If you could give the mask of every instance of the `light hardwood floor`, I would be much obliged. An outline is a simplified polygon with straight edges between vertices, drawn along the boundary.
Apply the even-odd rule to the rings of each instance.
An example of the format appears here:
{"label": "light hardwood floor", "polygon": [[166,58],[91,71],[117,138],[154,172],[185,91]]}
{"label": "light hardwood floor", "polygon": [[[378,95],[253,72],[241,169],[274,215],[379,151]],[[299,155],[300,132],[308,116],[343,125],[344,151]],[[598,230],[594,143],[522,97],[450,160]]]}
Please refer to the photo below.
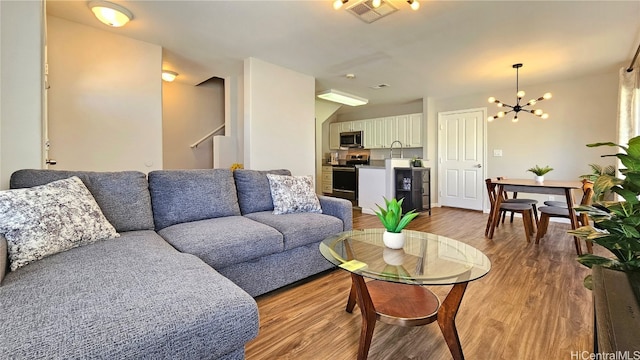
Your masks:
{"label": "light hardwood floor", "polygon": [[[577,263],[573,241],[567,233],[569,224],[551,223],[546,236],[538,246],[525,240],[521,219],[497,228],[492,241],[483,236],[488,215],[480,212],[446,208],[434,208],[432,216],[423,213],[409,225],[409,229],[432,232],[465,242],[483,251],[492,262],[492,269],[484,278],[470,283],[464,296],[456,323],[466,359],[574,359],[571,352],[592,351],[593,323],[591,292],[583,287],[582,280],[591,271]],[[247,360],[286,359],[356,359],[361,320],[358,307],[351,315],[344,310],[350,286],[350,275],[344,270],[333,270],[301,283],[261,296],[257,298],[260,315],[260,332],[257,338],[246,345]],[[422,327],[404,328],[377,322],[368,359],[452,359],[437,324],[433,323]],[[377,217],[354,211],[354,229],[380,227]],[[429,287],[442,298],[449,291],[448,287]],[[607,254],[601,249],[595,248],[597,254]]]}

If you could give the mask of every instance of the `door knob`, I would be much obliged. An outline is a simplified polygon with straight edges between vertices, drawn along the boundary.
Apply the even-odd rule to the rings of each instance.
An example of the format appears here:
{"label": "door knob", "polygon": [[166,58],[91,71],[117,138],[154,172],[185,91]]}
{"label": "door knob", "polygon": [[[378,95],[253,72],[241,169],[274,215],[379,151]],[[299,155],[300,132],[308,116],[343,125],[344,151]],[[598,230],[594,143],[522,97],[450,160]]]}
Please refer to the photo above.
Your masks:
{"label": "door knob", "polygon": [[57,163],[57,161],[53,159],[47,159],[45,162],[46,164],[51,165],[56,165]]}
{"label": "door knob", "polygon": [[482,166],[481,164],[477,164],[475,165],[474,166],[474,167],[479,168],[483,167]]}

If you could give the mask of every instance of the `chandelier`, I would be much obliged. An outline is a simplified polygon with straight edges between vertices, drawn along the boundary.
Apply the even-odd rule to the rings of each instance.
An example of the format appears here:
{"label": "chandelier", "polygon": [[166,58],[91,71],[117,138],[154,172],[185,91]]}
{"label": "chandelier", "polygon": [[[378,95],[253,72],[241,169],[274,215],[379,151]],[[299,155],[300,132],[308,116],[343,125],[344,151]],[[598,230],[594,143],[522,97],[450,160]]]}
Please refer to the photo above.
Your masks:
{"label": "chandelier", "polygon": [[[336,10],[340,9],[343,5],[347,3],[349,0],[335,0],[333,3],[333,8]],[[420,3],[416,0],[407,0],[407,2],[410,6],[412,10],[418,10],[420,6]],[[369,4],[374,7],[372,8],[377,8],[381,6],[382,4],[382,0],[370,0],[365,2],[368,6]]]}
{"label": "chandelier", "polygon": [[519,91],[518,76],[518,69],[522,67],[523,63],[519,63],[511,66],[516,69],[516,93],[517,99],[516,104],[512,106],[504,103],[498,100],[494,97],[490,97],[488,100],[489,103],[496,103],[498,107],[506,107],[512,109],[505,112],[501,111],[494,116],[489,117],[488,120],[490,122],[497,118],[501,118],[514,111],[514,118],[512,119],[513,123],[518,121],[518,113],[521,111],[528,112],[543,119],[547,119],[550,116],[546,113],[544,113],[542,109],[530,109],[526,107],[535,105],[537,102],[552,98],[552,94],[548,92],[536,99],[532,99],[525,104],[521,105],[521,100],[525,95],[525,91]]}

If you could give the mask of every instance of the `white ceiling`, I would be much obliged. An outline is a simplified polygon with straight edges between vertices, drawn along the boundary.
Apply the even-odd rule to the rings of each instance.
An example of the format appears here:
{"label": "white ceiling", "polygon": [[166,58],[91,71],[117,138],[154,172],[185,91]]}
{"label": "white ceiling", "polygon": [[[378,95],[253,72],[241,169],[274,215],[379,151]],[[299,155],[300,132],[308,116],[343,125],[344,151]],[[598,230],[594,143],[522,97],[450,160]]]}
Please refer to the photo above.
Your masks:
{"label": "white ceiling", "polygon": [[[332,0],[299,1],[146,1],[112,0],[132,11],[135,19],[122,28],[110,28],[98,22],[84,1],[47,0],[47,12],[52,15],[162,46],[164,67],[179,72],[178,81],[195,85],[214,76],[223,77],[241,73],[244,58],[253,57],[316,77],[316,91],[334,88],[370,99],[370,104],[403,103],[426,97],[450,97],[515,87],[515,71],[511,65],[520,62],[525,64],[520,70],[520,87],[610,71],[629,64],[640,42],[640,1],[421,1],[420,10],[412,11],[405,0],[387,0],[400,10],[369,25],[344,10],[332,10]],[[376,91],[370,87],[383,83],[391,86]],[[346,79],[346,73],[355,73],[356,79]]]}

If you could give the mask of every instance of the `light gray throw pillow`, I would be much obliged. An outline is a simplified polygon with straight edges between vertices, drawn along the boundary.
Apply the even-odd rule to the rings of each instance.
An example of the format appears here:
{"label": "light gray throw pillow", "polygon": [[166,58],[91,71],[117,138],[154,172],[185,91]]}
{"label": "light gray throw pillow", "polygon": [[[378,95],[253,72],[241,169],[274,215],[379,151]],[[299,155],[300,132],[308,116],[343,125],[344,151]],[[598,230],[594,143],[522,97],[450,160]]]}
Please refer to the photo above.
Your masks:
{"label": "light gray throw pillow", "polygon": [[274,208],[273,214],[281,214],[307,212],[322,213],[320,203],[314,190],[312,176],[290,176],[270,174],[266,174],[270,185],[271,196],[273,200]]}
{"label": "light gray throw pillow", "polygon": [[57,253],[104,239],[119,237],[118,233],[107,220],[90,192],[78,177],[73,177],[30,188],[0,191],[0,232],[6,239],[11,272],[32,262]]}

